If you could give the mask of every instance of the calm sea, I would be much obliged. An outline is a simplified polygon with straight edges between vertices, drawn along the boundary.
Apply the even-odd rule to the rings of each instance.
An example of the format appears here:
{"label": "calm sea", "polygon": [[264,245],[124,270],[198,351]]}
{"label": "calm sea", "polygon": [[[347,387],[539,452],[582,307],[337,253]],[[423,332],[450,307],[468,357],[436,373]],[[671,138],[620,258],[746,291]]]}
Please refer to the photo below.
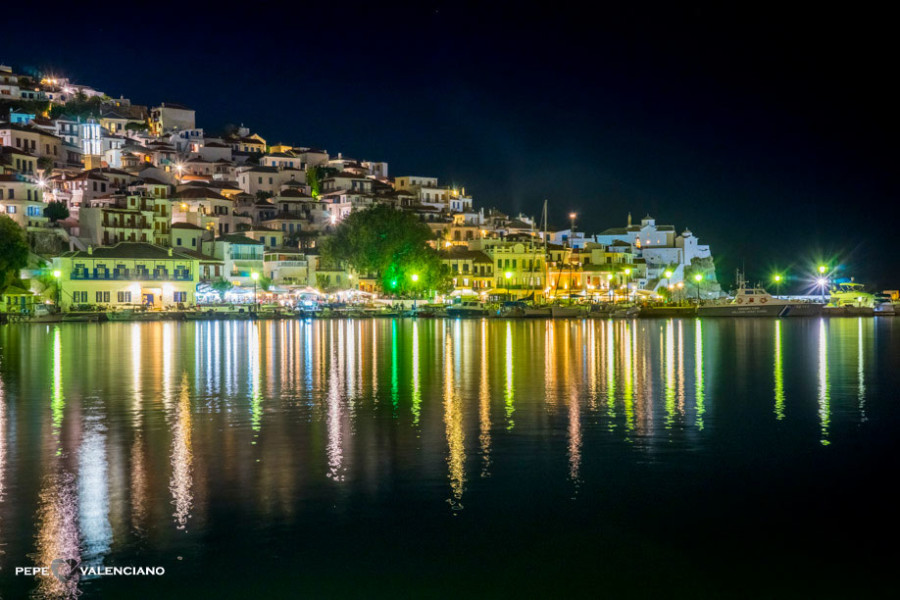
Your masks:
{"label": "calm sea", "polygon": [[[900,503],[896,486],[900,406],[900,319],[860,319],[567,321],[441,320],[369,320],[33,325],[0,327],[0,596],[214,598],[319,597],[566,597],[875,597],[895,589]],[[163,567],[163,575],[16,576],[16,567],[49,566],[61,558],[76,568]]]}

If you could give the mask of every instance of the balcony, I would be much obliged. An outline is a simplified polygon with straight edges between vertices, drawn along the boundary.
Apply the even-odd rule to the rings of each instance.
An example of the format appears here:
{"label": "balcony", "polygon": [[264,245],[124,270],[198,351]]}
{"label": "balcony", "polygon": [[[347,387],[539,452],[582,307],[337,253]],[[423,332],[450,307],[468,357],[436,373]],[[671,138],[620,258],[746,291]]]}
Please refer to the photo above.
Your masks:
{"label": "balcony", "polygon": [[265,261],[267,265],[271,265],[275,268],[296,267],[304,268],[308,266],[308,261],[286,260],[281,261],[277,260],[270,261],[270,260]]}
{"label": "balcony", "polygon": [[70,280],[92,281],[192,281],[194,276],[189,272],[180,272],[170,275],[167,271],[151,273],[146,271],[140,271],[134,272],[126,270],[127,271],[97,271],[96,273],[88,271],[72,271],[70,275]]}

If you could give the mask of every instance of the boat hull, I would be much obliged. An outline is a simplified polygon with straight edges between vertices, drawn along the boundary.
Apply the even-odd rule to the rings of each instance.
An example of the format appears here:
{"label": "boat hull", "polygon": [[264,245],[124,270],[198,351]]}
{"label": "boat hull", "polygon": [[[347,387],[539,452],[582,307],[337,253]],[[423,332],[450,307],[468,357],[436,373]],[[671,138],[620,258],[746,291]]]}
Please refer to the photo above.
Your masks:
{"label": "boat hull", "polygon": [[701,306],[698,310],[698,316],[703,317],[777,317],[787,310],[787,305],[754,305],[750,306],[744,305],[726,304],[728,305],[713,305]]}
{"label": "boat hull", "polygon": [[474,309],[466,308],[468,309],[447,308],[446,313],[448,317],[460,317],[464,318],[467,317],[478,318],[488,316],[488,309]]}
{"label": "boat hull", "polygon": [[790,304],[782,316],[791,317],[808,317],[821,316],[824,306],[823,304],[813,303],[804,303],[800,304]]}
{"label": "boat hull", "polygon": [[550,318],[553,316],[550,308],[525,308],[522,316],[526,318]]}
{"label": "boat hull", "polygon": [[567,307],[563,306],[559,307],[555,306],[550,309],[553,318],[582,318],[584,310],[576,307]]}

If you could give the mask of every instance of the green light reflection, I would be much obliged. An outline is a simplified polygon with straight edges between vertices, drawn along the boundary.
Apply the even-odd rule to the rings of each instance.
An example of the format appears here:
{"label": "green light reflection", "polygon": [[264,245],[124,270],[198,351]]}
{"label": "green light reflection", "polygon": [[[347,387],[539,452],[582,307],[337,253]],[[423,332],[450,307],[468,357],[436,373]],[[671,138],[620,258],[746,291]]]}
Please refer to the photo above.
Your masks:
{"label": "green light reflection", "polygon": [[[60,326],[56,325],[53,331],[53,385],[51,399],[52,427],[54,436],[59,440],[60,431],[64,415],[65,402],[62,384],[61,333]],[[57,448],[57,455],[61,454],[61,448]]]}
{"label": "green light reflection", "polygon": [[774,410],[777,420],[784,420],[785,397],[784,390],[783,367],[783,354],[781,324],[780,318],[775,320],[775,347],[774,370],[774,380],[775,406]]}
{"label": "green light reflection", "polygon": [[828,357],[827,330],[824,317],[819,321],[818,386],[818,397],[820,423],[822,439],[820,440],[822,445],[829,445],[830,409],[830,393],[828,373]]}
{"label": "green light reflection", "polygon": [[702,320],[696,318],[695,325],[695,394],[696,416],[695,423],[699,430],[703,430],[704,422],[703,416],[705,412],[705,390],[704,371],[703,348]]}
{"label": "green light reflection", "polygon": [[421,406],[421,395],[419,365],[419,340],[418,325],[417,321],[413,321],[412,360],[412,405],[411,410],[413,417],[413,424],[418,425],[420,420]]}
{"label": "green light reflection", "polygon": [[673,321],[669,319],[666,326],[665,345],[665,409],[666,413],[665,424],[665,429],[671,429],[674,422],[675,404],[675,341],[674,326]]}

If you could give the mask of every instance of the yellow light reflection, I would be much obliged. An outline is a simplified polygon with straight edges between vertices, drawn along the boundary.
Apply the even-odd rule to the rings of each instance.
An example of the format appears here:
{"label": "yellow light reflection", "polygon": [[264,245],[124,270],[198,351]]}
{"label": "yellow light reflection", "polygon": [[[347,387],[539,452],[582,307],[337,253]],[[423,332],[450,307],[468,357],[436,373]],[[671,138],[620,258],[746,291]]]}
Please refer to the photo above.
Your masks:
{"label": "yellow light reflection", "polygon": [[572,393],[570,396],[568,404],[568,429],[567,427],[568,438],[569,478],[574,482],[576,487],[575,492],[577,494],[580,482],[580,472],[582,440],[580,409],[580,405],[576,386],[571,386]]}
{"label": "yellow light reflection", "polygon": [[482,458],[482,466],[481,477],[491,476],[489,470],[491,462],[490,450],[491,446],[491,420],[488,365],[488,344],[487,321],[481,320],[481,337],[479,403],[479,422],[480,434],[479,439]]}
{"label": "yellow light reflection", "polygon": [[514,398],[513,375],[513,343],[512,338],[511,323],[507,321],[506,342],[506,363],[505,396],[505,407],[507,423],[507,429],[512,430],[515,424],[512,417],[515,411]]}
{"label": "yellow light reflection", "polygon": [[820,440],[822,445],[829,445],[830,411],[830,393],[828,375],[828,362],[827,331],[825,319],[820,319],[819,325],[818,382],[819,415],[822,439]]}
{"label": "yellow light reflection", "polygon": [[131,346],[133,398],[132,402],[133,424],[135,435],[131,452],[130,469],[131,481],[130,486],[132,527],[136,530],[141,530],[147,514],[146,502],[147,496],[147,475],[145,467],[145,457],[142,427],[142,412],[141,375],[142,371],[141,338],[142,324],[135,321],[130,328]]}
{"label": "yellow light reflection", "polygon": [[615,355],[614,324],[608,320],[604,325],[606,340],[606,393],[607,415],[609,417],[608,426],[610,430],[614,429],[615,423],[616,368]]}
{"label": "yellow light reflection", "polygon": [[629,323],[625,323],[625,330],[623,354],[624,364],[624,390],[623,401],[627,432],[633,432],[635,428],[635,415],[634,408],[636,379],[635,366],[637,361],[635,355],[637,351],[636,329],[636,325]]}
{"label": "yellow light reflection", "polygon": [[703,352],[702,319],[695,319],[695,394],[696,416],[695,424],[701,431],[704,427],[704,421],[703,416],[705,412],[705,392]]}
{"label": "yellow light reflection", "polygon": [[462,497],[465,477],[464,469],[465,457],[464,437],[461,400],[455,391],[456,386],[452,361],[453,357],[453,336],[445,333],[444,362],[444,417],[448,449],[448,464],[451,495],[449,502],[453,510],[461,510],[463,507],[460,501]]}
{"label": "yellow light reflection", "polygon": [[177,530],[184,530],[190,517],[190,512],[193,504],[192,485],[192,466],[193,462],[192,443],[192,422],[188,376],[185,371],[182,378],[180,393],[174,415],[172,449],[171,460],[172,472],[169,487],[175,509],[173,514]]}
{"label": "yellow light reflection", "polygon": [[163,330],[163,345],[162,349],[163,367],[163,401],[168,406],[171,400],[172,365],[173,341],[173,331],[174,325],[170,322],[166,322],[162,324]]}
{"label": "yellow light reflection", "polygon": [[774,412],[778,421],[784,419],[785,401],[783,371],[783,353],[781,323],[781,319],[775,319],[775,346],[774,369],[774,382],[775,404]]}

